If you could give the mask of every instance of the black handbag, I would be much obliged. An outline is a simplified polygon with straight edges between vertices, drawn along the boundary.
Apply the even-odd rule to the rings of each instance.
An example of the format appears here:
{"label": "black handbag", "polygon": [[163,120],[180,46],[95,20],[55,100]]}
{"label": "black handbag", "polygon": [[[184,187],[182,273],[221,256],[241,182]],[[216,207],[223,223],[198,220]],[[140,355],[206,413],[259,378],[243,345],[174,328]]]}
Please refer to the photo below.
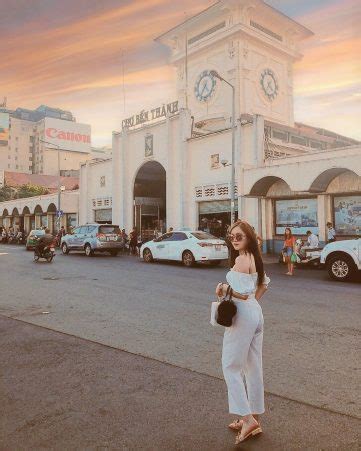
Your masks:
{"label": "black handbag", "polygon": [[233,317],[237,314],[237,308],[235,303],[233,302],[232,297],[233,290],[229,285],[227,288],[226,294],[218,306],[216,318],[217,323],[225,327],[229,327],[232,326]]}

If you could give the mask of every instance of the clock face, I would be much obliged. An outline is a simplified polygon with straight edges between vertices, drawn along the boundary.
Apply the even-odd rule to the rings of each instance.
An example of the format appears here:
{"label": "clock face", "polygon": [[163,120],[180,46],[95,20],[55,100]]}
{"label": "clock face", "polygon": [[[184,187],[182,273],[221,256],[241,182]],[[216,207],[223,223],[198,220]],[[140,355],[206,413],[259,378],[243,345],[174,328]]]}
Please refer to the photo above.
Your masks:
{"label": "clock face", "polygon": [[263,90],[265,94],[268,98],[270,100],[274,100],[278,93],[278,84],[277,79],[274,73],[271,69],[265,69],[262,73],[260,79],[260,83]]}
{"label": "clock face", "polygon": [[201,73],[197,79],[195,85],[194,90],[196,98],[201,102],[205,102],[209,101],[214,93],[216,86],[216,78],[211,75],[209,69]]}

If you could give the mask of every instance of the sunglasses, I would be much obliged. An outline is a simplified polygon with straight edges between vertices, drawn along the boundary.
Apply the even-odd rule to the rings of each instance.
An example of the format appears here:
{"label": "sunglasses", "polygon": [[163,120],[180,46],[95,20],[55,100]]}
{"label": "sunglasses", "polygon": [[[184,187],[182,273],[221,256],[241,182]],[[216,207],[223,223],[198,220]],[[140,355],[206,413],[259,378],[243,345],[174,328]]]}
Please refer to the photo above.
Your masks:
{"label": "sunglasses", "polygon": [[228,236],[228,240],[231,242],[235,242],[233,241],[239,242],[246,238],[246,235],[239,233],[235,233],[237,234],[229,234]]}

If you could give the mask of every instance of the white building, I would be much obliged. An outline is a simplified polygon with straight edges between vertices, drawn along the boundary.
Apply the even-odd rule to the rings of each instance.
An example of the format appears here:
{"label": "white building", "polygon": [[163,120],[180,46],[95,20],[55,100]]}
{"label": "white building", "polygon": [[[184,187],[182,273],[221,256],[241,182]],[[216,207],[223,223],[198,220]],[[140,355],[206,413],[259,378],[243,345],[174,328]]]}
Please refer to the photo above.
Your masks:
{"label": "white building", "polygon": [[232,134],[232,88],[214,76],[214,71],[235,88],[236,147],[235,166],[238,216],[250,221],[265,240],[265,248],[270,251],[278,250],[282,244],[282,234],[286,225],[291,226],[295,234],[304,234],[307,229],[315,230],[325,241],[325,224],[327,220],[335,221],[338,233],[348,237],[360,233],[361,203],[361,147],[358,142],[330,132],[294,122],[293,107],[293,62],[301,58],[297,43],[313,34],[306,28],[259,0],[223,0],[159,37],[157,41],[170,49],[170,63],[176,68],[178,100],[124,119],[121,132],[113,132],[112,159],[104,162],[88,162],[81,167],[79,222],[111,220],[128,230],[135,225],[146,236],[155,228],[175,227],[206,228],[221,236],[230,220],[230,193]]}
{"label": "white building", "polygon": [[0,169],[15,172],[54,175],[59,175],[59,169],[62,175],[77,175],[81,163],[92,158],[91,147],[91,127],[87,124],[78,123],[70,112],[42,105],[34,110],[28,110],[21,108],[10,110],[4,107],[0,108]]}

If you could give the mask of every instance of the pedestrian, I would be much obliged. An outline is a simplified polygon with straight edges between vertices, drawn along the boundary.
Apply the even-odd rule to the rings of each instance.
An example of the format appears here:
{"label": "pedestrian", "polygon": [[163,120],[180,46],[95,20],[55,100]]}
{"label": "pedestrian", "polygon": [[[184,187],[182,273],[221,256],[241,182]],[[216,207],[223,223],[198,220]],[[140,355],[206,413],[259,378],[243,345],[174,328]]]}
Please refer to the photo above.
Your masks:
{"label": "pedestrian", "polygon": [[123,228],[121,232],[122,245],[122,249],[121,250],[123,254],[124,252],[125,254],[128,243],[128,235],[126,233],[125,229]]}
{"label": "pedestrian", "polygon": [[136,255],[137,253],[137,249],[138,237],[136,228],[132,228],[134,229],[130,232],[129,239],[130,237],[129,243],[129,247],[130,255]]}
{"label": "pedestrian", "polygon": [[336,241],[336,233],[331,222],[327,222],[327,242],[330,243]]}
{"label": "pedestrian", "polygon": [[287,263],[288,271],[285,275],[293,276],[294,267],[294,263],[292,261],[292,255],[294,254],[295,250],[295,242],[296,240],[292,233],[291,228],[287,227],[286,226],[284,236],[283,255],[285,263]]}
{"label": "pedestrian", "polygon": [[233,300],[236,305],[236,312],[231,326],[226,328],[224,333],[222,353],[222,368],[228,391],[229,413],[240,417],[229,424],[229,428],[237,432],[236,445],[262,432],[259,416],[264,413],[264,394],[262,361],[263,319],[262,309],[258,302],[266,291],[270,280],[264,272],[264,267],[256,236],[250,225],[246,221],[238,220],[230,228],[228,238],[230,245],[230,271],[226,274],[227,283],[221,283],[217,285],[216,292],[217,296],[225,296],[229,287],[233,290]]}

